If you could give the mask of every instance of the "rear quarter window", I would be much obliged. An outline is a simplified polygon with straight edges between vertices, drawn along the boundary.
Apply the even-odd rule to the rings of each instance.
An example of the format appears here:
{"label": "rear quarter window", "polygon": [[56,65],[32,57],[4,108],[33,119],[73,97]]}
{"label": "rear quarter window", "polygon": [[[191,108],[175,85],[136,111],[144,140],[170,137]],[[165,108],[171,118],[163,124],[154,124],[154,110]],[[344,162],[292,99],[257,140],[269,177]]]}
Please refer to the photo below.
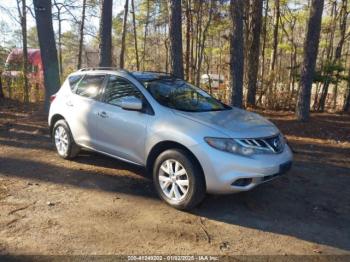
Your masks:
{"label": "rear quarter window", "polygon": [[68,78],[70,87],[72,91],[74,90],[77,84],[78,82],[79,84],[79,82],[83,76],[84,75],[75,75],[71,76]]}
{"label": "rear quarter window", "polygon": [[89,98],[95,98],[98,96],[101,86],[102,85],[105,78],[105,75],[85,75],[82,80],[77,83],[74,92],[78,95]]}

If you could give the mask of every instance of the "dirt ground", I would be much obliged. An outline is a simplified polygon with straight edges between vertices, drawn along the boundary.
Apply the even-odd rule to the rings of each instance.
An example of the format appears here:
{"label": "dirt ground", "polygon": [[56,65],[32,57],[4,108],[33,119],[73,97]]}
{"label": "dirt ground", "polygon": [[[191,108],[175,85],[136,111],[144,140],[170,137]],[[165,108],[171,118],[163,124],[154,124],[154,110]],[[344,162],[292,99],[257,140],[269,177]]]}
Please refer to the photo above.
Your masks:
{"label": "dirt ground", "polygon": [[49,139],[45,117],[37,112],[37,106],[25,111],[22,105],[2,100],[0,104],[0,254],[14,255],[19,254],[127,254],[174,254],[178,255],[201,254],[221,255],[260,254],[280,255],[299,254],[350,254],[350,116],[334,114],[313,114],[310,124],[297,123],[291,113],[264,112],[286,135],[295,152],[295,163],[290,173],[269,183],[264,184],[249,192],[225,196],[209,195],[199,207],[190,212],[182,212],[169,207],[158,199],[153,189],[152,182],[143,169],[91,152],[83,152],[73,161],[64,161],[57,156]]}

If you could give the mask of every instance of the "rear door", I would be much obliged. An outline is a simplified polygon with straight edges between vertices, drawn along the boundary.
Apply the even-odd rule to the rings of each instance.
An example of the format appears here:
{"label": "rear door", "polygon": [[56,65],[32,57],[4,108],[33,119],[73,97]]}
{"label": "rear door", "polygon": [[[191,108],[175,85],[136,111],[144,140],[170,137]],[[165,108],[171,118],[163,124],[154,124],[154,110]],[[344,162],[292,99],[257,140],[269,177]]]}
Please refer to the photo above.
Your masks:
{"label": "rear door", "polygon": [[92,75],[88,74],[81,78],[72,88],[73,88],[71,96],[66,100],[66,106],[69,107],[68,112],[69,124],[74,138],[77,144],[89,147],[94,147],[96,143],[96,124],[98,100],[100,99],[101,91],[105,80],[106,74],[96,74]]}
{"label": "rear door", "polygon": [[[114,75],[110,75],[107,80],[101,104],[99,107],[97,125],[97,139],[98,147],[97,149],[104,152],[138,164],[143,164],[145,151],[145,139],[147,131],[147,126],[149,119],[152,115],[150,106],[138,88],[127,79]],[[144,109],[141,111],[136,111],[124,110],[121,106],[121,99],[126,97],[135,97],[141,99],[144,105]]]}

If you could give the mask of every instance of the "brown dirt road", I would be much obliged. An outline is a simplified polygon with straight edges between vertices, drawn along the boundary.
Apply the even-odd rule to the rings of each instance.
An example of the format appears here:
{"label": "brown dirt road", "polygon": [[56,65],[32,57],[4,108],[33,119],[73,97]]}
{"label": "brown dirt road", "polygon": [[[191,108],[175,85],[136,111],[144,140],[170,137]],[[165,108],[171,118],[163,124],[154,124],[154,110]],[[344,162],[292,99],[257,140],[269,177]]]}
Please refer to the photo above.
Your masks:
{"label": "brown dirt road", "polygon": [[350,254],[350,116],[332,115],[314,115],[310,125],[297,123],[289,113],[265,113],[286,134],[295,150],[295,165],[289,174],[246,193],[224,196],[207,196],[203,204],[191,212],[181,212],[166,205],[157,198],[152,186],[152,182],[142,169],[94,153],[84,152],[73,161],[62,160],[56,155],[48,135],[45,119],[34,110],[24,111],[20,106],[8,101],[0,106],[0,254],[138,254],[188,254],[236,255],[244,254]]}

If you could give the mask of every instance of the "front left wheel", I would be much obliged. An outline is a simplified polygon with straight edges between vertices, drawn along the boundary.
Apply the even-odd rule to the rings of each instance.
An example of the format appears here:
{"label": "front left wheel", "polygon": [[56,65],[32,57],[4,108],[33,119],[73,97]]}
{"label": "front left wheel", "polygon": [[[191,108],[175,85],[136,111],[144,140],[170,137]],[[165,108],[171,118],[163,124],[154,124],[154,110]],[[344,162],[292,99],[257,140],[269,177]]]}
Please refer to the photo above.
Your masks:
{"label": "front left wheel", "polygon": [[186,151],[179,149],[174,149],[170,150],[166,150],[158,156],[155,162],[153,170],[153,178],[154,184],[160,197],[171,206],[181,210],[187,210],[191,209],[200,203],[204,199],[206,192],[205,179],[202,171],[196,160]]}
{"label": "front left wheel", "polygon": [[55,144],[58,155],[64,159],[71,159],[75,157],[79,152],[80,150],[79,146],[75,143],[68,125],[66,121],[62,119],[56,122],[53,128],[52,135],[54,143]]}

